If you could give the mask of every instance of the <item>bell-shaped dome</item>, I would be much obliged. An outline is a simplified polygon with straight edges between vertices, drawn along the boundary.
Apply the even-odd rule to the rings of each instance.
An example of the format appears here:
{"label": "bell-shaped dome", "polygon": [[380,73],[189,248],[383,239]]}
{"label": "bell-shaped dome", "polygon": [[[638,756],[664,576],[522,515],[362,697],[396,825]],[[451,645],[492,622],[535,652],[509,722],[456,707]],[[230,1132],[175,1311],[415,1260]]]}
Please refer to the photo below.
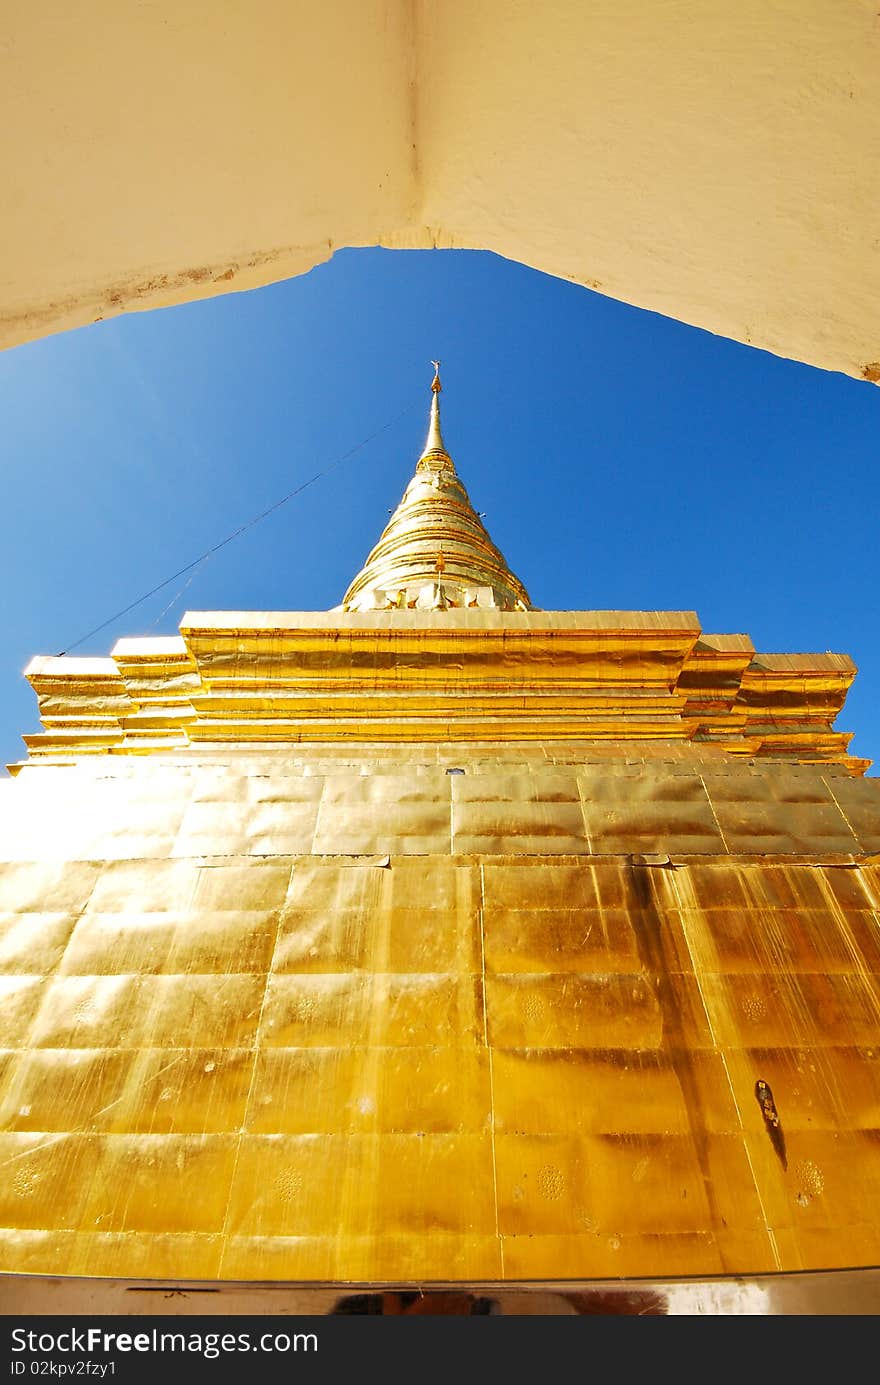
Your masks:
{"label": "bell-shaped dome", "polygon": [[379,540],[345,594],[341,608],[349,612],[406,607],[441,610],[451,607],[490,607],[503,610],[532,608],[527,592],[489,536],[471,502],[442,440],[439,406],[440,381],[437,369],[432,384],[432,402],[427,440],[414,475]]}

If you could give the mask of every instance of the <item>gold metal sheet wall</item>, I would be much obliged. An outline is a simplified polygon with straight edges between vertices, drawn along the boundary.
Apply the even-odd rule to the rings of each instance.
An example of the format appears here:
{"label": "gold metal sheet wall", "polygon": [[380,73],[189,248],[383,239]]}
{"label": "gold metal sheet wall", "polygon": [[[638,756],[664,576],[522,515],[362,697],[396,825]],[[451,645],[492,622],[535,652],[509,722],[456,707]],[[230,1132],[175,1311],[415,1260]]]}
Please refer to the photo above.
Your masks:
{"label": "gold metal sheet wall", "polygon": [[[450,747],[447,765],[398,751],[354,774],[342,755],[267,756],[29,771],[21,777],[14,851],[39,838],[39,821],[60,825],[56,859],[12,859],[0,871],[0,1268],[38,1273],[205,1278],[462,1279],[743,1274],[876,1263],[880,1254],[880,870],[865,857],[877,810],[871,782],[783,767],[710,774],[704,762],[548,766],[538,751],[463,759]],[[756,1081],[769,1083],[777,1127],[755,1096]]]}

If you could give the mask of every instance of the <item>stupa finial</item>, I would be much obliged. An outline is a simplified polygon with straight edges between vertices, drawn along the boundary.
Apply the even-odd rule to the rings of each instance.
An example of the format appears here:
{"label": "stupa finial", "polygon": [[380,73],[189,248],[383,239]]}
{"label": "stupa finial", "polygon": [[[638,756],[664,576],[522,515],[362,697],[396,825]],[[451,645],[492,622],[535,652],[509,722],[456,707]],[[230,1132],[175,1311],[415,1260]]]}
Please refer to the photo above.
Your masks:
{"label": "stupa finial", "polygon": [[446,453],[445,445],[443,441],[440,424],[439,401],[439,394],[442,389],[439,372],[440,368],[440,362],[433,359],[431,363],[434,368],[434,376],[431,387],[432,397],[428,434],[422,456],[435,451]]}
{"label": "stupa finial", "polygon": [[439,396],[441,391],[440,362],[435,359],[428,435],[413,476],[371,553],[343,596],[342,609],[350,612],[416,608],[438,612],[457,607],[478,607],[507,611],[531,609],[528,595],[485,530],[481,517],[475,512],[444,443],[440,427]]}

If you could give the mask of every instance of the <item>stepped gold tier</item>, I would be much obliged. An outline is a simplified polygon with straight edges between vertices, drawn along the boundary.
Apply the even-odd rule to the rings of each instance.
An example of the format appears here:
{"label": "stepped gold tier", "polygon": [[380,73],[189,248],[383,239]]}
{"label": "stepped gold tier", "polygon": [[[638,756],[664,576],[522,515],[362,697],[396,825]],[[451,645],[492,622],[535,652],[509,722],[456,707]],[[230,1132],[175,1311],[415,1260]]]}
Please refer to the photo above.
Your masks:
{"label": "stepped gold tier", "polygon": [[531,742],[536,741],[673,742],[745,758],[778,758],[838,765],[852,775],[862,775],[869,762],[848,755],[849,734],[831,728],[856,672],[850,658],[840,654],[758,655],[745,635],[704,635],[693,612],[562,612],[447,609],[441,612],[390,609],[386,612],[187,612],[178,638],[120,640],[109,659],[37,657],[26,671],[39,700],[44,731],[24,737],[32,760],[96,754],[142,754],[231,743],[255,748],[268,743],[343,742]]}
{"label": "stepped gold tier", "polygon": [[175,638],[121,639],[109,658],[36,658],[28,669],[44,725],[0,792],[0,1269],[7,1274],[133,1281],[331,1285],[482,1284],[741,1278],[864,1269],[880,1262],[880,790],[834,724],[856,670],[844,654],[757,654],[747,636],[705,634],[693,612],[538,611],[475,515],[440,437],[436,389],[427,445],[404,500],[337,611],[187,613]]}

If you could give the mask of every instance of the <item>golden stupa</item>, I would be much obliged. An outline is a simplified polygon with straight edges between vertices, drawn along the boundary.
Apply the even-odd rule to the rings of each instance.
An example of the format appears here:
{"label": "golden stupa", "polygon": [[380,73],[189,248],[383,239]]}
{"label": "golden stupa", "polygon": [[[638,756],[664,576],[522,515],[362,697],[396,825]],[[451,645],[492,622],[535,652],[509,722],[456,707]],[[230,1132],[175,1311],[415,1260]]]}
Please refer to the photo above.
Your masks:
{"label": "golden stupa", "polygon": [[130,1279],[388,1284],[749,1276],[880,1264],[880,789],[832,726],[856,670],[844,654],[757,654],[746,635],[705,634],[693,612],[537,611],[476,515],[442,439],[435,375],[428,440],[400,505],[335,611],[186,613],[177,638],[121,639],[109,658],[37,657],[28,668],[44,724],[0,795],[0,1066],[0,1271]]}

